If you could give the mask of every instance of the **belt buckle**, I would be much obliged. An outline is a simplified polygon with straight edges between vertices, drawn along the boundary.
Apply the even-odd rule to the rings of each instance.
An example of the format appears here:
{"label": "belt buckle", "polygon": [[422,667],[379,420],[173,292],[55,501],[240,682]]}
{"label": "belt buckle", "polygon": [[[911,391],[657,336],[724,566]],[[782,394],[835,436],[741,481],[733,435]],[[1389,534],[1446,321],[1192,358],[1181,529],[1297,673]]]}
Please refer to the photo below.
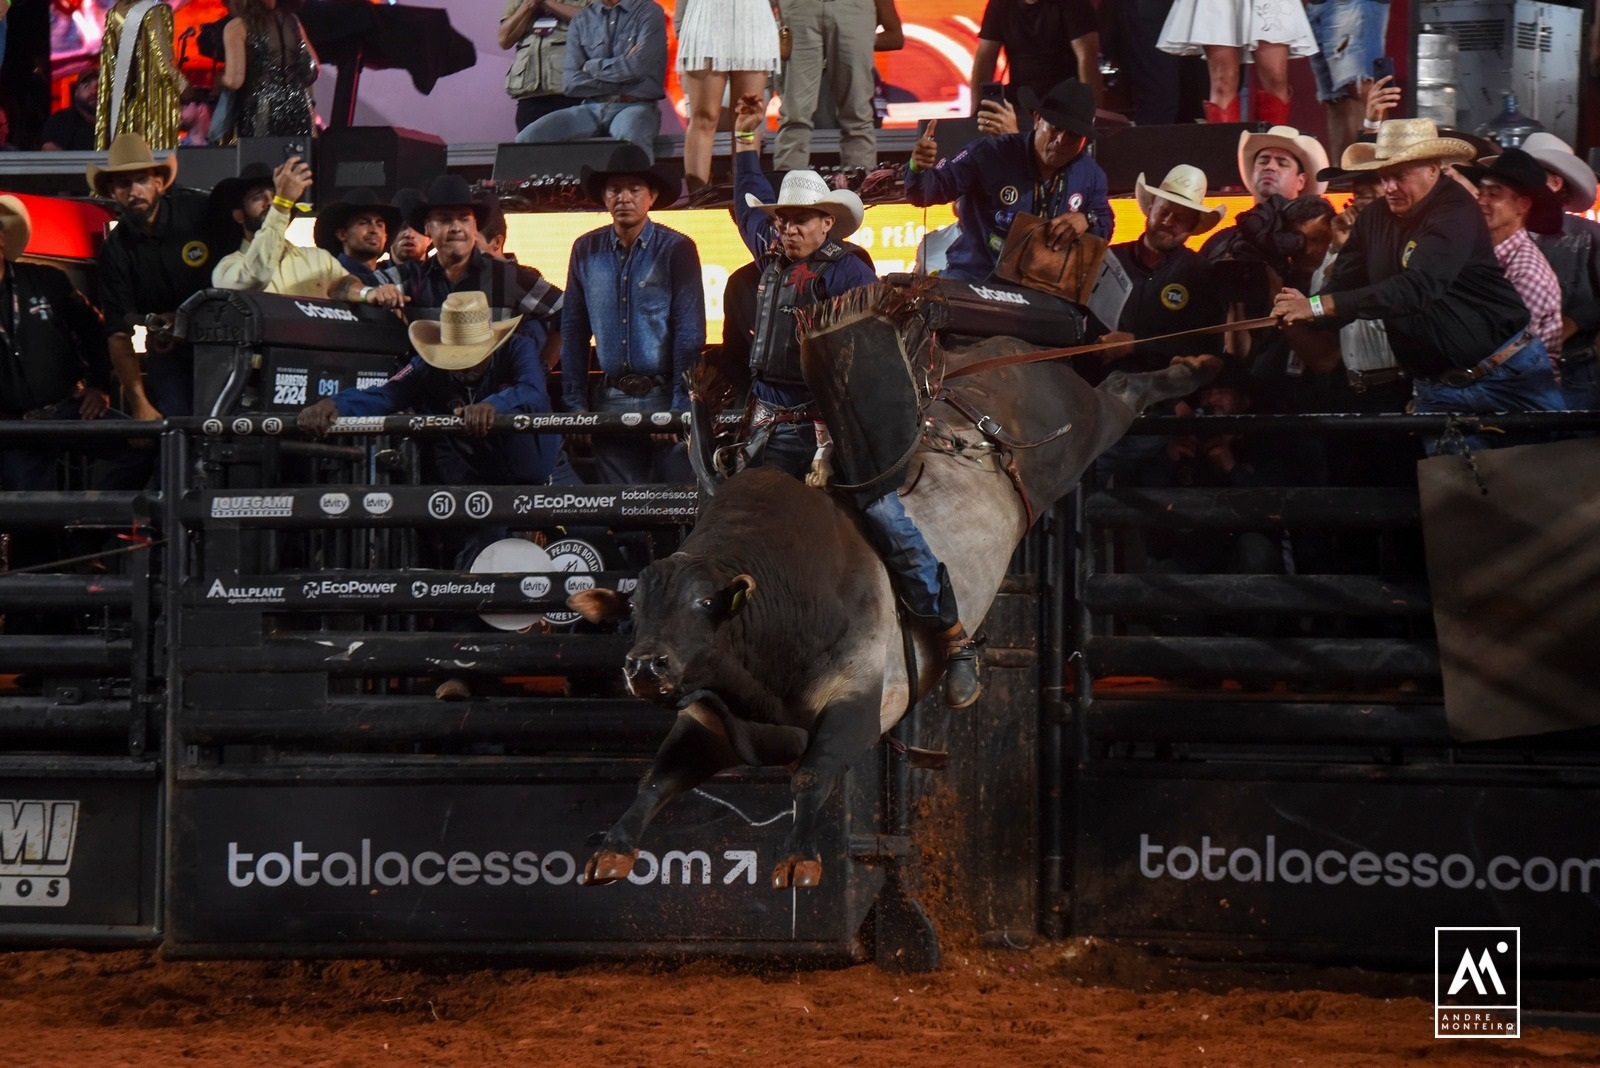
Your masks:
{"label": "belt buckle", "polygon": [[655,386],[655,380],[648,376],[640,374],[628,374],[616,377],[613,383],[616,388],[628,395],[634,397],[641,397],[652,391]]}
{"label": "belt buckle", "polygon": [[1465,388],[1475,383],[1480,376],[1475,374],[1476,368],[1470,369],[1453,368],[1441,373],[1438,377],[1438,381],[1443,384],[1452,388]]}
{"label": "belt buckle", "polygon": [[767,426],[776,420],[776,413],[772,408],[761,402],[756,402],[750,418],[750,429],[755,430]]}

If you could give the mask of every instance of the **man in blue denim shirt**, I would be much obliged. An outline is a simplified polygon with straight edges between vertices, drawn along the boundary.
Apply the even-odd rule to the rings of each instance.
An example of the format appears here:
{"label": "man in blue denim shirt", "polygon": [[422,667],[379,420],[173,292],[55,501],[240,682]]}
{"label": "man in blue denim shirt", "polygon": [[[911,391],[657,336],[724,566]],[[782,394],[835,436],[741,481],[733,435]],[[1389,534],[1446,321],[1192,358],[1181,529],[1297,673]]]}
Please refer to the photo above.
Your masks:
{"label": "man in blue denim shirt", "polygon": [[[562,92],[584,102],[550,113],[521,130],[515,140],[524,143],[560,143],[577,139],[607,136],[630,141],[651,153],[660,125],[659,101],[665,97],[667,46],[665,13],[654,0],[603,0],[579,10],[569,23]],[[676,189],[667,198],[676,199]]]}
{"label": "man in blue denim shirt", "polygon": [[1031,131],[980,138],[949,159],[940,159],[932,121],[916,145],[905,181],[906,201],[919,207],[956,201],[960,235],[949,251],[945,277],[980,282],[989,279],[1017,213],[1027,213],[1050,220],[1046,242],[1056,249],[1086,231],[1110,241],[1114,222],[1107,194],[1107,176],[1087,150],[1094,133],[1095,100],[1092,88],[1073,79],[1058,85],[1041,101],[1025,86],[1020,92],[1023,104],[1035,117]]}
{"label": "man in blue denim shirt", "polygon": [[[580,236],[573,245],[563,308],[561,358],[563,399],[570,410],[651,413],[688,410],[688,398],[682,376],[696,365],[705,342],[704,292],[698,251],[691,238],[649,220],[649,211],[658,198],[674,194],[672,181],[653,167],[644,150],[630,144],[617,149],[604,171],[583,170],[583,183],[591,198],[604,205],[613,223]],[[666,477],[661,466],[677,435],[657,434],[648,439],[625,436],[597,436],[593,450],[601,481],[611,484],[659,481]],[[591,405],[589,386],[589,345],[592,337],[603,381]]]}

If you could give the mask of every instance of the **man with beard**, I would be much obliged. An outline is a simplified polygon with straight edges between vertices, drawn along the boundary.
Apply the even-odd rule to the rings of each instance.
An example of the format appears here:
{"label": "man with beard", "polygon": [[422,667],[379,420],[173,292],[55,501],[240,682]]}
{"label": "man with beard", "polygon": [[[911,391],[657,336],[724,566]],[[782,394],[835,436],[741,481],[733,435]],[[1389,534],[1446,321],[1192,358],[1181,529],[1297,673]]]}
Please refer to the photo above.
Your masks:
{"label": "man with beard", "polygon": [[[86,171],[87,182],[96,194],[116,201],[122,222],[110,233],[97,258],[97,279],[112,365],[120,383],[125,407],[135,419],[148,420],[193,414],[193,347],[171,335],[175,311],[186,298],[209,285],[218,237],[207,230],[210,217],[205,194],[172,188],[178,170],[176,153],[157,163],[147,143],[136,134],[122,134],[112,143],[105,166],[90,164]],[[143,364],[131,341],[136,325],[148,328]]]}
{"label": "man with beard", "polygon": [[68,106],[52,113],[45,121],[40,132],[42,150],[91,151],[95,148],[95,118],[99,86],[98,67],[92,67],[81,72],[74,81],[71,98]]}
{"label": "man with beard", "polygon": [[424,233],[435,251],[407,283],[409,321],[436,319],[447,295],[454,292],[486,292],[494,321],[521,316],[520,330],[540,347],[548,367],[559,360],[562,292],[531,267],[491,256],[478,246],[479,227],[488,220],[488,207],[473,196],[464,178],[444,174],[431,184],[423,201],[413,209],[408,220],[412,227]]}
{"label": "man with beard", "polygon": [[224,257],[213,272],[213,284],[218,288],[368,303],[390,308],[400,307],[405,300],[397,285],[366,286],[324,249],[304,248],[288,243],[286,231],[299,199],[313,183],[310,167],[297,155],[270,171],[264,164],[250,164],[239,177],[219,182],[212,195],[217,207],[229,211],[246,233],[240,249]]}
{"label": "man with beard", "polygon": [[1049,220],[1045,243],[1057,251],[1085,232],[1110,240],[1115,220],[1107,197],[1107,176],[1088,152],[1096,109],[1093,89],[1075,79],[1058,84],[1041,100],[1026,86],[1018,92],[1022,105],[1035,116],[1032,130],[977,140],[950,159],[940,159],[932,121],[916,144],[905,183],[906,201],[919,207],[956,201],[960,235],[949,250],[945,277],[980,282],[990,278],[1016,215],[1023,212]]}
{"label": "man with beard", "polygon": [[323,208],[318,215],[314,231],[315,244],[334,256],[341,266],[365,285],[376,287],[386,283],[378,274],[379,262],[388,247],[389,237],[398,227],[400,213],[396,208],[382,204],[370,190],[359,188],[350,192],[345,199]]}

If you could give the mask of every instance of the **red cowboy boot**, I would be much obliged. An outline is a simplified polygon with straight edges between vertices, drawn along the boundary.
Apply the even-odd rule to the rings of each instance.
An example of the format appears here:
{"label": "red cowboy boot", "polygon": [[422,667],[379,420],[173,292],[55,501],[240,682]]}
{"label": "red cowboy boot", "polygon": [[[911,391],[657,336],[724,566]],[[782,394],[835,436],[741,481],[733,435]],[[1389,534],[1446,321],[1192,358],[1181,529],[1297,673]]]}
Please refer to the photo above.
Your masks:
{"label": "red cowboy boot", "polygon": [[1240,108],[1239,99],[1236,95],[1233,100],[1225,107],[1221,107],[1209,100],[1202,101],[1205,117],[1205,122],[1209,124],[1236,123],[1240,121]]}
{"label": "red cowboy boot", "polygon": [[1256,119],[1269,125],[1288,125],[1290,113],[1290,100],[1258,90],[1255,96]]}

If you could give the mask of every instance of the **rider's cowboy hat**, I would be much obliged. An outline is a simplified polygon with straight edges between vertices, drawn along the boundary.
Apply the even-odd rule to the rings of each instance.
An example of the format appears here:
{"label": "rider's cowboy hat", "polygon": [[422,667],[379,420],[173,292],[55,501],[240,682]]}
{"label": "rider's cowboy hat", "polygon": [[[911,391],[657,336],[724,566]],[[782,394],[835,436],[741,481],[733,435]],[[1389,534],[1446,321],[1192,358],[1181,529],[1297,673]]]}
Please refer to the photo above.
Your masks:
{"label": "rider's cowboy hat", "polygon": [[1255,159],[1261,151],[1271,148],[1282,149],[1297,159],[1310,184],[1305,191],[1319,195],[1326,191],[1326,182],[1319,177],[1319,172],[1328,167],[1329,162],[1326,151],[1316,138],[1289,126],[1278,125],[1262,133],[1248,131],[1241,133],[1238,148],[1238,163],[1241,179],[1247,189],[1251,187]]}
{"label": "rider's cowboy hat", "polygon": [[1375,170],[1415,162],[1432,161],[1444,164],[1471,160],[1476,156],[1472,145],[1462,139],[1439,136],[1435,123],[1426,119],[1396,119],[1383,121],[1374,143],[1356,142],[1345,148],[1340,165],[1346,171]]}
{"label": "rider's cowboy hat", "polygon": [[109,147],[105,165],[89,164],[86,169],[87,182],[94,193],[101,196],[107,195],[102,186],[102,179],[116,174],[151,170],[156,171],[165,171],[165,186],[171,186],[176,178],[178,167],[176,153],[169,153],[164,160],[156,160],[148,143],[137,134],[124,133],[117,136]]}
{"label": "rider's cowboy hat", "polygon": [[21,200],[11,195],[0,195],[0,227],[4,233],[4,256],[7,261],[13,261],[23,254],[31,237],[31,216],[27,208]]}
{"label": "rider's cowboy hat", "polygon": [[611,178],[619,176],[636,176],[644,180],[655,192],[658,203],[664,206],[678,198],[679,183],[655,165],[650,155],[638,145],[627,143],[615,149],[604,168],[592,168],[585,164],[581,171],[581,185],[592,200],[602,203],[605,185]]}
{"label": "rider's cowboy hat", "polygon": [[493,323],[487,295],[480,291],[461,291],[447,295],[442,307],[439,320],[419,320],[409,325],[410,342],[425,363],[440,370],[457,371],[474,367],[485,360],[509,338],[521,321],[521,315]]}
{"label": "rider's cowboy hat", "polygon": [[1180,164],[1171,169],[1158,187],[1147,186],[1144,174],[1139,174],[1135,187],[1135,198],[1142,212],[1148,217],[1151,212],[1154,199],[1158,197],[1180,206],[1192,209],[1200,214],[1200,220],[1194,231],[1195,235],[1206,233],[1219,224],[1226,215],[1227,209],[1224,205],[1209,207],[1204,204],[1207,186],[1205,173],[1192,165]]}
{"label": "rider's cowboy hat", "polygon": [[1095,137],[1094,123],[1096,106],[1092,88],[1076,79],[1069,79],[1054,86],[1041,99],[1026,85],[1018,90],[1018,101],[1024,109],[1036,116],[1043,117],[1054,129],[1089,138]]}
{"label": "rider's cowboy hat", "polygon": [[257,188],[275,188],[274,170],[265,163],[255,162],[246,165],[236,177],[226,178],[216,184],[210,195],[211,205],[225,214],[241,207],[247,196]]}
{"label": "rider's cowboy hat", "polygon": [[1561,198],[1547,186],[1545,170],[1531,154],[1514,146],[1495,157],[1471,165],[1457,164],[1457,169],[1470,181],[1480,186],[1485,179],[1497,182],[1530,199],[1533,204],[1524,222],[1525,228],[1535,234],[1553,235],[1562,233]]}
{"label": "rider's cowboy hat", "polygon": [[398,208],[385,204],[369,189],[357,188],[350,191],[344,198],[320,210],[314,228],[314,243],[319,247],[336,255],[343,252],[343,245],[337,235],[339,230],[346,228],[353,217],[367,213],[383,220],[389,238],[398,232],[402,214]]}
{"label": "rider's cowboy hat", "polygon": [[864,217],[864,206],[859,196],[851,190],[835,190],[814,170],[791,170],[783,178],[775,204],[762,203],[754,194],[746,194],[747,206],[771,215],[784,208],[806,208],[826,213],[833,217],[834,224],[829,236],[833,240],[842,240],[860,228]]}
{"label": "rider's cowboy hat", "polygon": [[1574,152],[1573,148],[1554,134],[1541,131],[1529,135],[1520,147],[1546,170],[1554,172],[1565,180],[1565,206],[1569,211],[1584,212],[1592,208],[1596,197],[1597,181],[1595,172]]}
{"label": "rider's cowboy hat", "polygon": [[477,224],[481,229],[488,217],[488,208],[481,199],[474,197],[467,182],[458,175],[445,174],[438,177],[429,185],[422,202],[414,207],[406,219],[412,228],[420,232],[424,232],[429,213],[434,209],[467,207],[472,210]]}

